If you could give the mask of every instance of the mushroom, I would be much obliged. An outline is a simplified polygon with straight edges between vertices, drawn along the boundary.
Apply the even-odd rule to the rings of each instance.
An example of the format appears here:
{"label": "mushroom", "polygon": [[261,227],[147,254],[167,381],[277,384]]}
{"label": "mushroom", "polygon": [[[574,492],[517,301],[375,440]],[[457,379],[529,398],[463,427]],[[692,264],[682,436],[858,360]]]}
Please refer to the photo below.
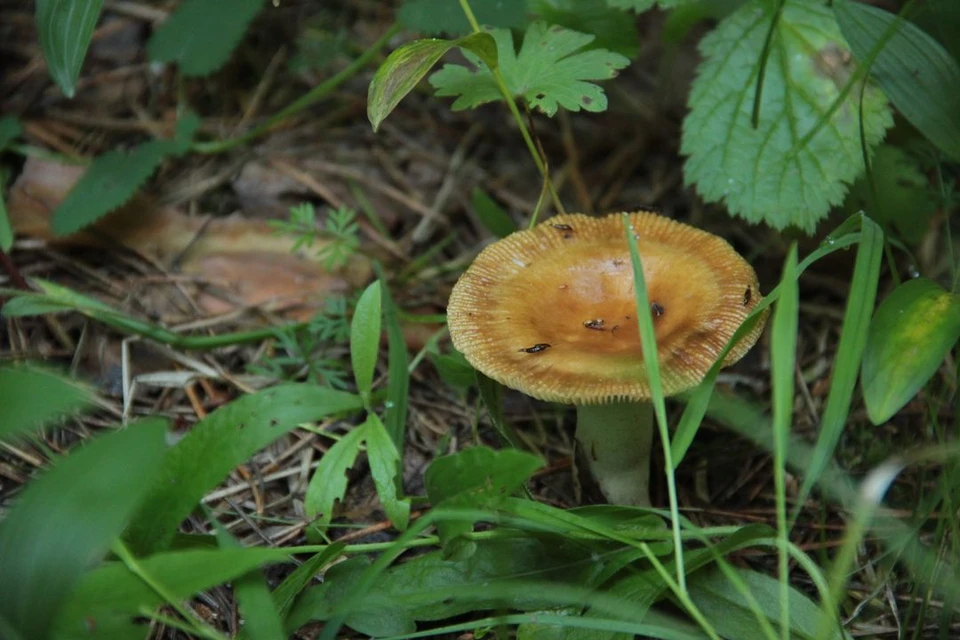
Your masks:
{"label": "mushroom", "polygon": [[[516,232],[486,247],[456,283],[448,304],[448,325],[453,344],[477,370],[509,387],[539,399],[577,405],[576,437],[591,473],[607,499],[616,504],[649,506],[650,454],[654,424],[651,394],[644,366],[637,319],[633,272],[621,214],[599,217],[571,214],[556,216],[528,230]],[[736,330],[761,299],[755,270],[722,238],[651,212],[628,213],[641,258],[655,332],[663,393],[669,396],[698,385]],[[723,365],[734,364],[755,344],[764,326],[760,323],[731,349]]]}

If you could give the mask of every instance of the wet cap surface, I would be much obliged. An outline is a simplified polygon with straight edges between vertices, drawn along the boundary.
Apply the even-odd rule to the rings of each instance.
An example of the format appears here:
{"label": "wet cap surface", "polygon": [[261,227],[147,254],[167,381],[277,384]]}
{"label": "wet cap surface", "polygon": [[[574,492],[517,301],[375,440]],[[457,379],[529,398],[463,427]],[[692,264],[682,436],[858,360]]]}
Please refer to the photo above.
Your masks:
{"label": "wet cap surface", "polygon": [[[448,324],[454,345],[476,369],[507,386],[543,400],[577,404],[650,399],[636,317],[633,272],[620,214],[598,217],[570,214],[552,218],[530,230],[517,232],[485,248],[455,285],[448,306]],[[670,395],[698,385],[740,324],[761,299],[754,269],[722,238],[651,212],[629,213],[642,261],[656,334],[664,393]],[[733,349],[724,363],[728,365],[740,359],[759,337],[765,323],[761,322]]]}

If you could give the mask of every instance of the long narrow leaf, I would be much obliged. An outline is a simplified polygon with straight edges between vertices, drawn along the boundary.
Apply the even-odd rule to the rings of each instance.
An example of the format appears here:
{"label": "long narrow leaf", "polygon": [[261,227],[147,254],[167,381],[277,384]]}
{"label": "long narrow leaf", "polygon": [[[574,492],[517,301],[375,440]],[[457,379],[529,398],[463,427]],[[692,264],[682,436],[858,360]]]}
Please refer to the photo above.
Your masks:
{"label": "long narrow leaf", "polygon": [[829,392],[810,466],[806,471],[791,521],[795,518],[832,457],[846,422],[856,384],[861,359],[866,342],[876,296],[883,251],[883,233],[876,223],[864,216],[862,220],[861,235],[848,302],[844,318]]}
{"label": "long narrow leaf", "polygon": [[74,589],[89,566],[104,556],[112,540],[121,533],[157,476],[164,458],[165,421],[152,419],[100,437],[85,446],[79,447],[34,481],[24,490],[0,526],[0,616],[24,638],[44,638],[61,604]]}
{"label": "long narrow leaf", "polygon": [[37,28],[41,47],[50,74],[68,98],[74,96],[79,73],[101,11],[103,0],[36,0],[36,14]]}
{"label": "long narrow leaf", "polygon": [[363,403],[356,395],[306,384],[288,384],[240,398],[219,409],[197,424],[166,456],[160,476],[149,494],[148,507],[143,508],[127,532],[127,538],[133,548],[141,553],[162,549],[170,542],[182,522],[205,494],[224,480],[231,470],[249,459],[252,455],[301,423],[317,420],[327,416],[360,409]]}

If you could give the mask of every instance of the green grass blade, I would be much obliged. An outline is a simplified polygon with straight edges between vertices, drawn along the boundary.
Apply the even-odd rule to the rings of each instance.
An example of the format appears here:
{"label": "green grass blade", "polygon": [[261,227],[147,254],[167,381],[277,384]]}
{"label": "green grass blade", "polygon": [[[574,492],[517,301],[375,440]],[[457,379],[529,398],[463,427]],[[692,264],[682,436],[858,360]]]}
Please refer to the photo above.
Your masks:
{"label": "green grass blade", "polygon": [[112,540],[121,533],[160,471],[164,455],[165,421],[152,419],[100,437],[75,450],[27,486],[0,525],[0,616],[26,638],[44,638],[64,600],[74,591],[84,572],[106,553]]}
{"label": "green grass blade", "polygon": [[336,414],[360,410],[364,404],[356,395],[308,384],[287,384],[238,399],[212,413],[194,426],[184,438],[167,453],[158,481],[151,488],[147,508],[142,509],[129,527],[126,536],[132,547],[141,554],[165,548],[174,536],[181,522],[199,502],[204,494],[222,482],[233,469],[247,460],[255,453],[300,424]]}
{"label": "green grass blade", "polygon": [[665,473],[667,479],[671,518],[673,528],[677,570],[677,581],[681,591],[685,592],[685,572],[683,566],[683,551],[680,534],[680,522],[675,483],[674,466],[671,457],[672,453],[663,392],[659,369],[657,342],[643,270],[636,240],[637,236],[631,225],[627,214],[622,214],[625,236],[630,252],[633,271],[638,323],[646,372],[665,459]]}
{"label": "green grass blade", "polygon": [[844,318],[831,381],[831,386],[820,425],[819,434],[810,464],[806,470],[791,521],[795,521],[799,512],[833,454],[847,420],[858,375],[861,359],[866,343],[875,301],[883,252],[883,233],[879,226],[867,217],[862,216],[861,235],[846,311]]}
{"label": "green grass blade", "polygon": [[54,421],[66,413],[79,410],[90,404],[91,393],[81,385],[44,370],[22,366],[0,366],[0,439],[10,438],[20,433],[39,428]]}
{"label": "green grass blade", "polygon": [[[700,385],[691,392],[684,395],[687,405],[677,427],[672,444],[672,456],[675,468],[681,463],[700,426],[709,406],[716,381],[726,356],[735,344],[753,328],[753,323],[759,321],[759,315],[778,299],[781,293],[782,282],[764,297],[747,318],[744,323],[733,335]],[[810,254],[799,264],[796,272],[798,277],[813,263],[829,254],[857,243],[861,235],[856,232],[862,218],[858,215],[849,218],[836,229],[819,248]]]}
{"label": "green grass blade", "polygon": [[779,545],[778,549],[781,615],[780,620],[782,639],[790,639],[790,591],[788,557],[789,532],[786,523],[786,446],[791,430],[794,401],[794,374],[798,326],[799,292],[797,280],[797,258],[796,245],[792,244],[784,268],[781,283],[781,294],[773,314],[771,338],[771,354],[774,451],[774,480],[776,496],[776,511]]}

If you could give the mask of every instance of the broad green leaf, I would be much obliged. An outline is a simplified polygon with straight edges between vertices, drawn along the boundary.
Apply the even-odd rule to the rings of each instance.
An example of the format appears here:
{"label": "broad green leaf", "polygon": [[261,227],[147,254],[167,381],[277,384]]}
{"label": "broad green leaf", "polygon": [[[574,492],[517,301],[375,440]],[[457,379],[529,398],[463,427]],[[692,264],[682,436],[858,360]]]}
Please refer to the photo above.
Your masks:
{"label": "broad green leaf", "polygon": [[[543,466],[542,458],[514,449],[496,451],[480,445],[451,455],[436,458],[425,472],[425,485],[429,499],[434,506],[484,508],[495,506],[519,490],[537,469]],[[461,539],[462,535],[472,530],[471,523],[464,521],[439,522],[437,528],[448,557],[464,557],[472,552],[474,545]]]}
{"label": "broad green leaf", "polygon": [[406,529],[409,522],[410,500],[398,497],[398,487],[400,487],[401,457],[385,427],[376,414],[369,414],[365,431],[365,438],[370,469],[380,501],[389,519],[396,529],[402,531]]}
{"label": "broad green leaf", "polygon": [[877,193],[875,199],[869,181],[865,175],[852,186],[844,207],[851,213],[862,210],[869,211],[870,217],[888,229],[893,229],[906,241],[914,245],[920,242],[925,234],[936,209],[936,201],[930,189],[930,180],[921,169],[916,159],[903,149],[882,143],[877,149],[869,165]]}
{"label": "broad green leaf", "polygon": [[0,151],[5,150],[9,143],[21,134],[21,126],[18,120],[12,116],[0,117]]}
{"label": "broad green leaf", "polygon": [[127,532],[128,541],[141,554],[166,548],[179,526],[205,494],[222,482],[233,469],[246,461],[255,453],[302,423],[317,420],[332,415],[362,409],[362,400],[355,395],[309,384],[287,384],[239,398],[215,411],[199,422],[166,455],[160,477],[151,490],[147,504],[133,521]]}
{"label": "broad green leaf", "polygon": [[45,638],[61,603],[74,592],[84,572],[103,557],[112,541],[120,534],[137,507],[143,502],[152,481],[156,478],[164,457],[165,421],[151,419],[99,437],[73,451],[28,485],[19,496],[0,526],[0,616],[25,638]]}
{"label": "broad green leaf", "polygon": [[263,8],[265,0],[232,0],[228,2],[210,2],[206,0],[184,0],[159,28],[154,31],[147,45],[147,55],[155,62],[178,63],[181,73],[186,76],[205,76],[217,70],[228,61],[232,53],[241,40],[248,26]]}
{"label": "broad green leaf", "polygon": [[6,172],[0,168],[0,250],[8,254],[13,246],[14,238],[14,234],[10,223],[5,200],[4,189],[6,181]]}
{"label": "broad green leaf", "polygon": [[71,98],[75,95],[76,83],[103,4],[102,0],[36,0],[36,20],[40,44],[50,74],[66,96]]}
{"label": "broad green leaf", "polygon": [[[446,34],[457,36],[469,34],[472,29],[459,2],[455,0],[405,0],[397,14],[397,20],[408,29],[430,35]],[[470,0],[470,7],[479,24],[488,27],[521,28],[526,24],[526,2],[519,0]]]}
{"label": "broad green leaf", "polygon": [[168,156],[182,154],[189,148],[190,140],[201,122],[195,114],[188,112],[177,122],[175,138],[169,139],[148,141],[128,151],[110,151],[95,158],[89,167],[53,212],[52,225],[55,234],[63,236],[76,232],[127,202]]}
{"label": "broad green leaf", "polygon": [[[477,551],[465,560],[446,560],[440,552],[429,553],[388,569],[356,603],[356,609],[349,611],[346,624],[363,634],[378,635],[388,626],[395,633],[410,632],[414,620],[432,621],[447,618],[467,612],[502,607],[514,609],[536,609],[544,605],[535,589],[526,589],[522,595],[504,592],[511,579],[547,581],[570,584],[577,576],[569,567],[590,556],[590,550],[581,546],[545,543],[528,536],[477,541]],[[310,620],[328,620],[344,603],[344,597],[370,564],[357,558],[328,570],[324,584],[308,589],[294,607],[289,619],[288,631],[303,625]],[[469,601],[447,597],[472,588],[478,593]]]}
{"label": "broad green leaf", "polygon": [[80,410],[89,405],[92,398],[90,391],[79,384],[50,372],[24,366],[8,366],[0,366],[0,439],[9,438],[23,432],[37,429],[61,419],[66,414]]}
{"label": "broad green leaf", "polygon": [[347,481],[346,474],[354,464],[360,452],[368,423],[366,422],[353,428],[340,438],[323,456],[308,485],[304,501],[304,509],[307,516],[320,528],[326,527],[332,521],[335,504],[344,497],[347,489]]}
{"label": "broad green leaf", "polygon": [[[511,31],[498,28],[491,31],[497,47],[499,70],[511,96],[523,98],[531,109],[538,109],[549,116],[554,115],[560,106],[572,111],[584,110],[598,112],[606,110],[608,100],[603,90],[591,81],[610,79],[630,62],[625,56],[600,49],[580,51],[596,37],[536,21],[528,27],[519,53],[515,52]],[[476,68],[474,72],[461,65],[446,65],[428,79],[439,96],[456,96],[452,110],[463,110],[501,99],[502,95],[488,64],[465,50],[465,55]]]}
{"label": "broad green leaf", "polygon": [[[767,640],[768,636],[760,630],[753,608],[732,585],[719,569],[711,568],[692,575],[688,585],[689,594],[694,603],[723,637],[741,640]],[[807,596],[791,586],[788,599],[790,615],[789,637],[799,640],[817,640],[817,626],[820,621],[820,609]],[[779,628],[781,604],[778,597],[780,586],[776,579],[749,569],[736,569],[737,574],[748,586],[763,615]],[[825,640],[840,639],[844,637],[836,628],[832,634],[821,638]]]}
{"label": "broad green leaf", "polygon": [[902,283],[881,303],[872,321],[863,357],[861,382],[868,415],[875,425],[888,420],[907,403],[934,374],[949,351],[955,347],[960,336],[960,296],[946,291],[933,281],[923,278]]}
{"label": "broad green leaf", "polygon": [[928,33],[936,38],[940,44],[944,46],[954,59],[960,60],[960,39],[956,38],[956,33],[960,32],[960,4],[953,0],[929,0],[914,5],[910,14],[910,20]]}
{"label": "broad green leaf", "polygon": [[884,236],[878,225],[863,215],[861,227],[861,239],[858,247],[856,261],[831,379],[831,385],[826,405],[820,423],[819,435],[815,446],[811,465],[807,468],[799,496],[795,501],[794,519],[832,457],[846,424],[852,402],[861,360],[866,343],[872,312],[875,302],[884,246]]}
{"label": "broad green leaf", "polygon": [[[793,225],[809,232],[844,196],[847,186],[864,171],[860,139],[859,88],[853,86],[828,120],[824,120],[855,71],[831,9],[818,0],[786,0],[772,34],[760,99],[758,126],[752,127],[751,117],[766,38],[772,18],[759,3],[749,2],[722,21],[699,45],[704,58],[688,99],[690,114],[684,119],[681,152],[688,157],[684,165],[685,183],[694,184],[703,198],[712,202],[723,201],[731,213],[752,222],[765,222],[777,229]],[[868,150],[874,148],[892,122],[892,114],[881,91],[868,85],[863,93],[863,127]]]}
{"label": "broad green leaf", "polygon": [[848,0],[838,0],[834,6],[836,16],[845,37],[859,62],[866,63],[873,50],[878,44],[885,42],[870,66],[870,73],[904,117],[931,142],[955,160],[960,160],[960,65],[937,41],[915,25],[879,8]]}
{"label": "broad green leaf", "polygon": [[382,307],[381,284],[378,279],[369,285],[358,300],[351,323],[350,342],[351,361],[358,390],[364,398],[368,397],[371,391],[380,344],[382,320]]}
{"label": "broad green leaf", "polygon": [[613,7],[623,10],[633,10],[639,13],[646,11],[652,8],[656,5],[663,9],[669,9],[686,4],[690,4],[696,0],[606,0],[607,4]]}
{"label": "broad green leaf", "polygon": [[[159,553],[139,560],[140,569],[174,598],[181,600],[241,576],[263,565],[290,562],[289,553],[282,549],[260,548],[196,550]],[[147,584],[120,562],[110,562],[86,574],[69,596],[56,620],[55,628],[58,636],[81,637],[83,631],[96,626],[100,617],[117,615],[138,616],[143,608],[149,610],[163,603],[162,598]]]}
{"label": "broad green leaf", "polygon": [[532,9],[547,23],[560,26],[580,32],[594,35],[596,38],[588,47],[606,49],[633,59],[639,52],[639,37],[636,21],[624,18],[622,10],[612,7],[604,0],[534,0],[531,4]]}
{"label": "broad green leaf", "polygon": [[368,91],[367,115],[375,132],[381,123],[432,68],[442,56],[455,47],[459,47],[478,56],[489,66],[497,67],[497,47],[490,35],[486,33],[475,33],[456,40],[429,39],[417,40],[406,44],[391,53],[377,71],[370,84]]}
{"label": "broad green leaf", "polygon": [[471,204],[477,216],[486,229],[496,237],[503,238],[517,230],[517,226],[504,209],[499,206],[487,193],[478,187],[471,192]]}

